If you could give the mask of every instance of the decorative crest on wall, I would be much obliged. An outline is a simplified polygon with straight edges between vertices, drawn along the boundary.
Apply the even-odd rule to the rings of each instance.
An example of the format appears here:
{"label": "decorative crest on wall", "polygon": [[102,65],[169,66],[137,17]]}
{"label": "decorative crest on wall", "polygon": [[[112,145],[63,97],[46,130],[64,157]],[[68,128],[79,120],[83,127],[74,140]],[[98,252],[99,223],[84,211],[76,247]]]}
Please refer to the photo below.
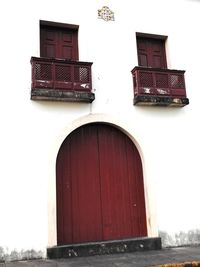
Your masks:
{"label": "decorative crest on wall", "polygon": [[100,8],[98,11],[98,18],[101,19],[105,20],[106,21],[114,21],[114,12],[109,9],[109,7],[105,6],[103,6],[101,10]]}

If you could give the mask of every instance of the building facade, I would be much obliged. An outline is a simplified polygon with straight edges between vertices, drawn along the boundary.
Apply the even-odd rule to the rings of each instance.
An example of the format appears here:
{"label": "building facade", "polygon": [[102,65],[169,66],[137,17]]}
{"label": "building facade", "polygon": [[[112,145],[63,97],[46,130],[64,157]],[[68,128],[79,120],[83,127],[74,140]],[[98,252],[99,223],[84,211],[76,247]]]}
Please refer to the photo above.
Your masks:
{"label": "building facade", "polygon": [[[112,0],[86,1],[75,0],[68,3],[62,0],[55,2],[43,0],[27,3],[8,1],[2,5],[1,27],[2,37],[1,73],[3,78],[1,82],[3,99],[1,105],[1,165],[0,196],[1,202],[0,255],[1,259],[10,259],[46,256],[46,248],[58,245],[141,237],[161,237],[163,246],[175,246],[189,244],[196,244],[200,242],[200,223],[198,191],[199,183],[198,153],[200,146],[198,120],[199,109],[198,104],[198,84],[199,70],[198,66],[200,39],[197,29],[199,24],[199,1],[195,0],[172,1],[146,0],[121,2]],[[19,9],[20,3],[23,7],[23,13],[13,12]],[[15,65],[11,75],[11,63]]]}

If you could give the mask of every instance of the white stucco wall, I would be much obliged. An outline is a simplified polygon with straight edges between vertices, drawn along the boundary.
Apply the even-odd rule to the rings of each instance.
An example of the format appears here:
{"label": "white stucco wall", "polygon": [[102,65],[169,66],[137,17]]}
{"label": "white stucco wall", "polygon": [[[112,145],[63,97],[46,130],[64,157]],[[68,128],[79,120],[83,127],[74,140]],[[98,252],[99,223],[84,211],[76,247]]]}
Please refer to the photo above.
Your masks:
{"label": "white stucco wall", "polygon": [[[0,232],[0,248],[9,253],[13,250],[32,250],[45,252],[46,246],[55,244],[55,166],[56,154],[62,141],[71,130],[84,123],[101,119],[122,128],[136,142],[142,158],[143,164],[148,213],[151,224],[149,228],[149,235],[156,235],[158,230],[171,237],[184,231],[187,239],[189,231],[200,230],[199,196],[200,174],[199,167],[200,131],[198,126],[199,116],[199,99],[200,95],[199,84],[200,38],[198,31],[200,20],[199,14],[200,4],[198,0],[152,0],[127,1],[105,0],[74,0],[67,3],[63,0],[49,1],[12,1],[7,0],[2,3],[0,20],[1,26],[1,102],[0,106],[1,118],[0,159],[0,197],[1,209]],[[34,101],[30,101],[31,77],[31,69],[30,60],[31,56],[39,56],[39,20],[45,20],[79,25],[79,60],[93,62],[92,72],[93,86],[96,99],[92,104],[67,103]],[[183,108],[157,107],[143,107],[133,106],[133,86],[131,72],[134,66],[138,65],[135,32],[142,32],[168,36],[166,47],[168,68],[186,70],[185,79],[190,104]],[[97,11],[106,5],[114,12],[115,20],[107,22],[98,18]],[[16,12],[23,8],[23,12]]]}

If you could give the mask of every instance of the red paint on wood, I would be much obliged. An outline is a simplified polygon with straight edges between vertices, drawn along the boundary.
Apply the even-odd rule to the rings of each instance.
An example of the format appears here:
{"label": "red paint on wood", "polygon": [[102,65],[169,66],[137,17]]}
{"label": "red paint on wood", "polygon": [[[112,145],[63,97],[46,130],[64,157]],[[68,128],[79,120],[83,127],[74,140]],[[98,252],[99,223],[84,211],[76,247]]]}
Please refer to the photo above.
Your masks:
{"label": "red paint on wood", "polygon": [[77,30],[61,28],[49,26],[41,25],[40,32],[40,56],[43,57],[55,58],[66,59],[78,60],[78,32]]}
{"label": "red paint on wood", "polygon": [[130,215],[131,205],[129,197],[129,188],[127,171],[127,167],[126,140],[126,136],[119,131],[112,127],[109,127],[105,125],[101,125],[101,129],[99,131],[99,145],[100,167],[101,184],[102,204],[102,210],[103,230],[104,228],[103,237],[104,240],[124,238],[132,236],[131,229],[131,219]]}
{"label": "red paint on wood", "polygon": [[156,68],[167,68],[166,56],[165,51],[165,41],[163,40],[156,39],[152,38],[138,37],[137,38],[138,59],[139,66],[149,67]]}
{"label": "red paint on wood", "polygon": [[66,244],[90,241],[109,240],[147,235],[142,168],[140,157],[138,152],[135,146],[127,136],[115,128],[108,125],[98,124],[90,124],[81,127],[70,134],[63,143],[58,154],[57,163],[57,216],[58,238],[58,244]]}

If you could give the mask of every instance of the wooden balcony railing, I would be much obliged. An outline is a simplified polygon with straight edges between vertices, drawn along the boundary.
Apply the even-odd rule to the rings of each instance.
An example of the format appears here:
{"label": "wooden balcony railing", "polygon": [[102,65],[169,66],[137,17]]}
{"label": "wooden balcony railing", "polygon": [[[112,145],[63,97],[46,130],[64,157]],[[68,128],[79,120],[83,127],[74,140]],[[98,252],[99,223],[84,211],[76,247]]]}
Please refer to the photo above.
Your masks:
{"label": "wooden balcony railing", "polygon": [[186,95],[186,91],[184,75],[185,71],[179,70],[159,69],[143,67],[136,67],[132,70],[134,89],[134,105],[163,105],[180,106],[184,106],[190,103]]}
{"label": "wooden balcony railing", "polygon": [[92,91],[92,87],[91,70],[92,63],[88,62],[72,61],[68,60],[45,58],[31,57],[32,73],[32,78],[31,99],[38,100],[56,100],[71,101],[92,102],[94,99],[94,94],[90,91]]}

